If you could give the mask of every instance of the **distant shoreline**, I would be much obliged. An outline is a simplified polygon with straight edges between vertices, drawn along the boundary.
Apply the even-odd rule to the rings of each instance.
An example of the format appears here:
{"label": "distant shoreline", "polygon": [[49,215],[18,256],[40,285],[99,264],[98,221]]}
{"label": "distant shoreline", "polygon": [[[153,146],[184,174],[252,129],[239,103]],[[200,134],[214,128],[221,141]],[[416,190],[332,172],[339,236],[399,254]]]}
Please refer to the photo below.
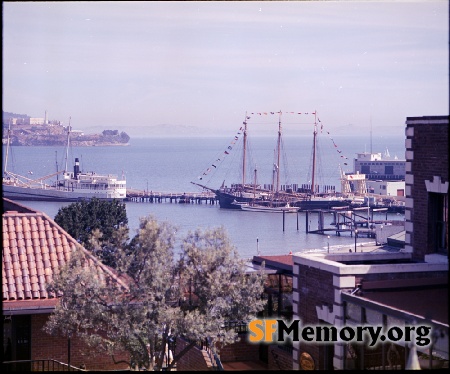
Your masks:
{"label": "distant shoreline", "polygon": [[[130,146],[130,143],[120,144],[119,143],[115,144],[116,143],[94,144],[89,145],[75,144],[71,143],[71,146],[76,147],[95,147],[112,146],[110,147],[119,146]],[[47,145],[43,144],[39,145],[29,144],[14,144],[16,145],[11,145],[9,146],[16,147],[60,147],[65,146],[64,144],[56,145]],[[6,143],[2,142],[3,145],[6,145]]]}

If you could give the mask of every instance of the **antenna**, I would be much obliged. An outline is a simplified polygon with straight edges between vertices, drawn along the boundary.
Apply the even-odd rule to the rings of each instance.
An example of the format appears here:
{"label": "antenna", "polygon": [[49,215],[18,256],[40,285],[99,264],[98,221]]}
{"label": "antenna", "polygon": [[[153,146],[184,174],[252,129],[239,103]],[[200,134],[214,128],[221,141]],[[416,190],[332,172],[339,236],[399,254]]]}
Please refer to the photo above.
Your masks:
{"label": "antenna", "polygon": [[7,140],[6,153],[5,157],[4,172],[6,175],[7,170],[8,156],[10,144],[11,130],[11,118],[9,118],[9,123],[8,127]]}
{"label": "antenna", "polygon": [[370,151],[371,155],[373,153],[372,150],[372,116],[370,116]]}
{"label": "antenna", "polygon": [[68,155],[70,143],[70,137],[71,127],[70,123],[71,121],[71,117],[69,117],[69,122],[67,134],[66,154],[65,157],[65,167],[64,172],[67,172],[68,170]]}

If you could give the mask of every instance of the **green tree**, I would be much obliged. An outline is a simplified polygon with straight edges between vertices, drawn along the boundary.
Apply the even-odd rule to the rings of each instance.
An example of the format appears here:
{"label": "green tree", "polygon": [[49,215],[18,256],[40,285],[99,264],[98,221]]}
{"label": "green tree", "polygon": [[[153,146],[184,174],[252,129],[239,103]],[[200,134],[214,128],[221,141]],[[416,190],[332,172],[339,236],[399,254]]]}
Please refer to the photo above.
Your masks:
{"label": "green tree", "polygon": [[62,294],[61,301],[45,326],[46,331],[53,334],[60,333],[66,336],[80,335],[90,346],[111,354],[116,350],[125,350],[130,356],[130,367],[144,367],[149,370],[158,370],[162,368],[167,341],[182,336],[190,342],[185,349],[172,359],[171,368],[198,341],[208,340],[211,348],[215,350],[226,344],[234,343],[238,334],[232,329],[223,329],[224,325],[229,321],[247,323],[265,307],[261,297],[263,292],[263,273],[246,274],[245,260],[240,259],[222,227],[203,231],[199,229],[183,238],[177,260],[175,250],[175,228],[167,222],[158,223],[152,216],[141,218],[139,231],[129,245],[115,250],[116,271],[119,277],[127,279],[125,289],[121,282],[99,277],[96,268],[86,265],[86,257],[75,254],[49,287],[49,291]]}
{"label": "green tree", "polygon": [[85,200],[71,204],[66,207],[60,208],[55,218],[55,222],[58,224],[74,238],[87,249],[95,251],[97,256],[101,258],[104,263],[110,266],[115,266],[113,261],[115,248],[122,246],[128,239],[128,221],[125,204],[121,201],[115,199],[110,201],[94,198],[90,200]]}
{"label": "green tree", "polygon": [[127,133],[123,132],[121,132],[120,135],[120,142],[123,143],[128,143],[130,139],[129,135]]}

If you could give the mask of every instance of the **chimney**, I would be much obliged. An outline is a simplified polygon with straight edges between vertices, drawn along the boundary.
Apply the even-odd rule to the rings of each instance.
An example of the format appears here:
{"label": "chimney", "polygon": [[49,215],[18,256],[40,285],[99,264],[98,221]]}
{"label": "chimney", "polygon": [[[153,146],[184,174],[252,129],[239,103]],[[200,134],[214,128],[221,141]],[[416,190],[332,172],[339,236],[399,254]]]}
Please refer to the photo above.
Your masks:
{"label": "chimney", "polygon": [[78,174],[80,170],[79,169],[79,159],[77,158],[75,158],[74,173],[74,179],[77,179]]}

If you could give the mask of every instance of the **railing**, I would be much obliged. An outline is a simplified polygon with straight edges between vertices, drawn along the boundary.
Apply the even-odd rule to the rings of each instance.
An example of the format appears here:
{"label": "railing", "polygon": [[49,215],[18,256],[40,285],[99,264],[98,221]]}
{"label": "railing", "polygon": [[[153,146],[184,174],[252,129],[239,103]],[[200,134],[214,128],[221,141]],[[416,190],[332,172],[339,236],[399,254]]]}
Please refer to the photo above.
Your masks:
{"label": "railing", "polygon": [[213,198],[216,196],[215,193],[206,191],[204,192],[164,192],[140,190],[136,189],[127,188],[127,194],[131,196],[142,197],[155,197],[153,198],[160,197],[179,197],[184,196],[188,198]]}
{"label": "railing", "polygon": [[238,333],[246,333],[248,332],[248,328],[247,324],[243,322],[230,321],[224,323],[224,329],[229,330],[233,329]]}
{"label": "railing", "polygon": [[44,359],[40,360],[28,360],[8,361],[4,361],[1,366],[7,371],[70,371],[86,371],[86,370],[70,365],[51,359]]}

